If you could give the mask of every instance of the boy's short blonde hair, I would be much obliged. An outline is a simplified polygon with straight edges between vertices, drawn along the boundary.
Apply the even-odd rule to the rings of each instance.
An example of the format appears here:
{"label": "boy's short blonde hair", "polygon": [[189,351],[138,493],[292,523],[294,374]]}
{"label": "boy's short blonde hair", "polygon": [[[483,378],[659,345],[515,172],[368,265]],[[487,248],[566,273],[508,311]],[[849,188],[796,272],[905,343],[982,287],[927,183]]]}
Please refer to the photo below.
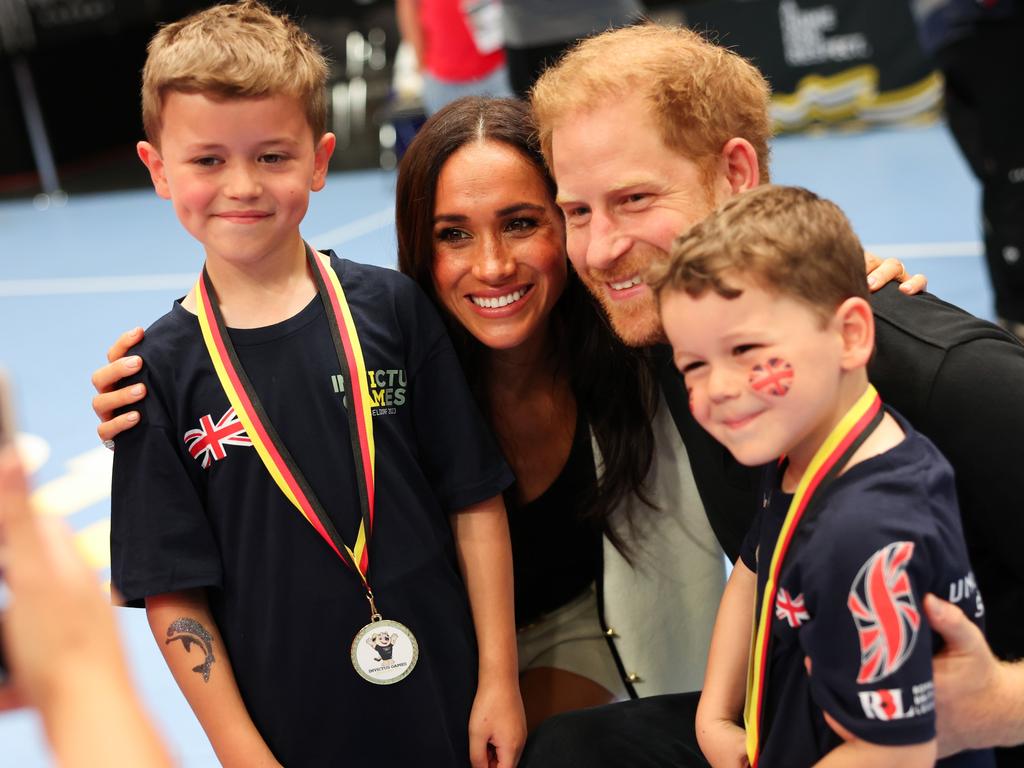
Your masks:
{"label": "boy's short blonde hair", "polygon": [[530,94],[538,123],[542,150],[550,168],[553,126],[610,99],[619,100],[637,92],[649,105],[665,145],[700,165],[707,172],[729,138],[740,137],[750,141],[757,154],[761,181],[769,180],[769,139],[773,130],[768,109],[770,89],[763,75],[747,60],[687,29],[649,23],[606,32],[581,42],[541,75]]}
{"label": "boy's short blonde hair", "polygon": [[303,104],[315,140],[319,140],[326,130],[326,87],[328,64],[317,43],[287,17],[276,15],[257,0],[244,0],[240,2],[214,6],[162,27],[151,40],[143,73],[142,96],[143,125],[148,140],[159,147],[163,99],[168,92],[203,93],[216,98],[254,98],[282,94],[297,97]]}
{"label": "boy's short blonde hair", "polygon": [[726,298],[735,298],[743,292],[735,286],[737,280],[748,281],[772,293],[796,299],[807,305],[825,321],[830,318],[838,306],[849,297],[868,297],[863,249],[844,213],[834,204],[803,188],[765,185],[731,198],[720,209],[675,240],[669,259],[652,267],[646,278],[659,303],[665,291],[683,291],[696,298],[711,290]]}

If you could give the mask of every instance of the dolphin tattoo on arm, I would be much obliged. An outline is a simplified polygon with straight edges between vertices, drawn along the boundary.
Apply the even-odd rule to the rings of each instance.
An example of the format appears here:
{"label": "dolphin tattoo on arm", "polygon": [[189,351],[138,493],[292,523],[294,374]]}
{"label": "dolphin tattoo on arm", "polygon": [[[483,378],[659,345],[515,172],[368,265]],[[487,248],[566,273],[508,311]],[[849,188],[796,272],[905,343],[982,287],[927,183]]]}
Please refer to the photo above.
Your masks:
{"label": "dolphin tattoo on arm", "polygon": [[167,630],[167,638],[165,645],[177,641],[181,641],[186,653],[190,653],[193,644],[200,646],[205,650],[205,660],[191,670],[194,672],[202,674],[204,682],[208,682],[212,665],[215,661],[213,649],[213,639],[209,632],[196,620],[188,617],[183,617],[177,619],[170,624]]}

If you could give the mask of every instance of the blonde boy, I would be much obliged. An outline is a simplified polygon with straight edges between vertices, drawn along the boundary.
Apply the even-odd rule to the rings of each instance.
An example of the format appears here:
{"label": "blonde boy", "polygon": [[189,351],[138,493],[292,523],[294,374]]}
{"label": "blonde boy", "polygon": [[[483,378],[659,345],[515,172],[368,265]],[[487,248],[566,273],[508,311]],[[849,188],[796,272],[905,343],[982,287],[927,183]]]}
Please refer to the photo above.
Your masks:
{"label": "blonde boy", "polygon": [[143,79],[143,113],[147,139],[137,146],[159,196],[170,200],[182,225],[203,245],[206,265],[195,289],[146,332],[146,368],[137,378],[149,392],[138,429],[118,437],[112,497],[112,581],[129,605],[143,605],[168,665],[224,765],[337,765],[381,760],[392,764],[486,765],[491,747],[500,765],[514,766],[525,734],[517,684],[507,523],[500,495],[511,476],[477,414],[439,320],[412,283],[390,270],[367,267],[308,249],[298,231],[311,193],[322,188],[336,138],[324,130],[326,63],[313,41],[294,24],[253,1],[213,7],[161,29],[151,42]]}
{"label": "blonde boy", "polygon": [[[669,259],[650,279],[677,368],[683,373],[695,419],[745,466],[768,464],[762,489],[762,510],[751,528],[720,603],[697,720],[697,734],[702,750],[714,766],[851,765],[931,766],[936,758],[931,662],[933,639],[920,611],[924,593],[953,594],[978,624],[984,616],[963,541],[951,468],[933,445],[893,411],[886,411],[868,381],[866,367],[874,347],[874,322],[864,283],[862,247],[838,207],[803,189],[764,186],[736,197],[677,241]],[[948,759],[950,765],[985,765],[989,753],[963,753]]]}

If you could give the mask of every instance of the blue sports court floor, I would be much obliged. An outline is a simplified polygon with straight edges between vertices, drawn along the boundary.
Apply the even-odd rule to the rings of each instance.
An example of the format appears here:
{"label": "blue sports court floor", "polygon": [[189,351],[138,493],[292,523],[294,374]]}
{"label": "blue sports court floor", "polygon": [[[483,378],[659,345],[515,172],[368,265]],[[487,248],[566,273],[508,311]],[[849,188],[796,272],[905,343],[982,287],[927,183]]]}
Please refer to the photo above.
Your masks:
{"label": "blue sports court floor", "polygon": [[[14,374],[21,431],[33,463],[36,500],[46,513],[65,517],[103,582],[109,579],[109,477],[112,455],[98,444],[91,402],[90,372],[103,361],[106,348],[122,330],[151,323],[191,286],[201,265],[201,250],[176,223],[171,207],[148,190],[71,197],[65,207],[37,210],[31,200],[0,203],[0,364]],[[932,292],[979,315],[991,318],[990,294],[979,242],[978,189],[943,124],[843,135],[785,137],[774,142],[774,182],[806,186],[838,203],[847,212],[863,242],[880,255],[901,257],[912,271],[926,272]],[[313,198],[303,232],[316,247],[332,247],[351,259],[390,266],[394,264],[393,203],[394,175],[385,171],[331,175],[327,188]],[[119,609],[123,632],[139,687],[182,767],[217,766],[213,752],[165,666],[141,612]],[[50,765],[36,718],[31,713],[0,714],[0,765],[31,768]]]}

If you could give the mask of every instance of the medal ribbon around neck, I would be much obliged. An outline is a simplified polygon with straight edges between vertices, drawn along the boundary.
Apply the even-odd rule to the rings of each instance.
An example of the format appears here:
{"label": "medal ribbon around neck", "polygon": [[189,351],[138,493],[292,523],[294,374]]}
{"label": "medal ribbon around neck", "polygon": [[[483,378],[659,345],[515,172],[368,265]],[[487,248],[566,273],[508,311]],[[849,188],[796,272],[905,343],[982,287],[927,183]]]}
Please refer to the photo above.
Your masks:
{"label": "medal ribbon around neck", "polygon": [[763,699],[766,688],[771,619],[774,615],[778,579],[792,540],[800,522],[812,518],[816,510],[809,510],[813,500],[820,497],[820,492],[838,476],[855,452],[879,424],[884,416],[881,400],[875,388],[870,385],[835,427],[815,454],[799,481],[776,541],[772,554],[760,612],[755,615],[755,631],[748,670],[746,703],[744,714],[747,754],[752,768],[757,768],[760,748],[760,729],[763,712]]}
{"label": "medal ribbon around neck", "polygon": [[351,549],[345,544],[267,416],[251,382],[240,363],[223,320],[211,281],[205,267],[194,289],[197,312],[204,340],[221,385],[270,475],[287,498],[340,558],[359,575],[370,599],[372,614],[376,612],[367,576],[369,565],[368,541],[372,535],[374,515],[375,448],[366,369],[355,325],[340,282],[327,257],[305,245],[306,254],[319,296],[333,322],[329,322],[348,400],[347,418],[355,463],[361,518],[355,545]]}

